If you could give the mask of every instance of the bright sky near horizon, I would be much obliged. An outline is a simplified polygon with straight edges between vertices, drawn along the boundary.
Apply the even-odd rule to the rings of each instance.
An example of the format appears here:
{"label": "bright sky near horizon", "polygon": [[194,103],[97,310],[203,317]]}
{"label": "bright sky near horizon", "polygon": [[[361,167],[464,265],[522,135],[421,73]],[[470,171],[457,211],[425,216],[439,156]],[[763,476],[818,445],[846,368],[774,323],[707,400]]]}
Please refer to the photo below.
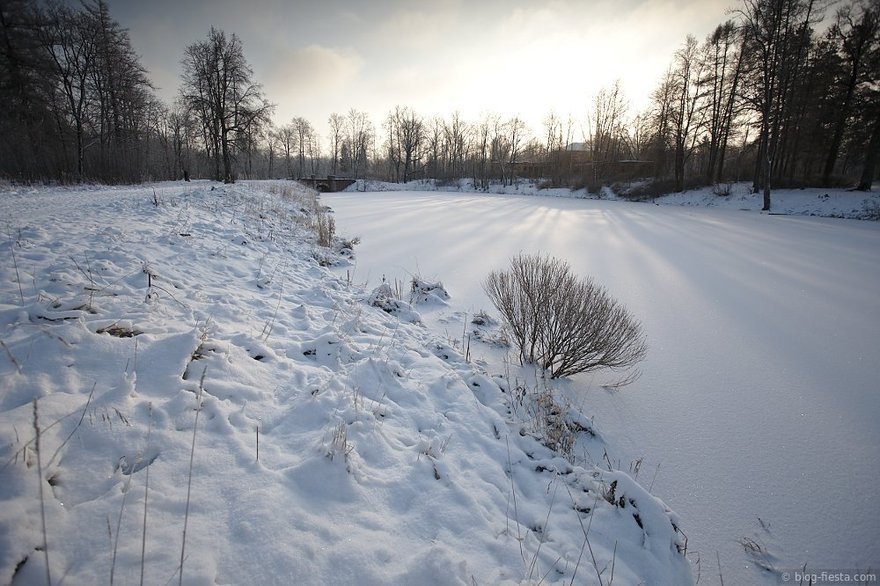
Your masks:
{"label": "bright sky near horizon", "polygon": [[645,108],[652,90],[689,33],[701,40],[728,17],[729,9],[738,5],[738,0],[371,0],[362,2],[354,0],[253,0],[244,3],[239,0],[108,0],[112,16],[130,32],[131,39],[162,99],[172,101],[179,85],[180,64],[185,46],[205,38],[211,26],[239,35],[245,54],[269,100],[276,104],[275,124],[284,124],[296,115],[308,119],[323,137],[329,114],[355,108],[367,112],[378,129],[387,113],[396,105],[409,106],[421,115],[447,117],[458,110],[466,120],[475,121],[485,112],[524,118],[533,133],[541,135],[543,118],[551,111],[582,121],[595,92],[619,79],[634,112]]}

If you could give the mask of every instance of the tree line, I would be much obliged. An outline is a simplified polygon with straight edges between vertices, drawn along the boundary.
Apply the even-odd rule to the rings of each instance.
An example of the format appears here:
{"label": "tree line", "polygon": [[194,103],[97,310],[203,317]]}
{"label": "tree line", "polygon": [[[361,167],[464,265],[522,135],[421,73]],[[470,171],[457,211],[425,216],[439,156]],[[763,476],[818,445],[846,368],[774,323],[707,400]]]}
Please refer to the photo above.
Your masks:
{"label": "tree line", "polygon": [[[650,151],[657,164],[656,172],[672,177],[675,189],[683,189],[689,179],[706,184],[732,178],[752,180],[755,191],[763,191],[765,209],[769,209],[770,186],[854,184],[860,189],[870,190],[880,149],[880,5],[875,0],[853,1],[843,5],[813,0],[744,0],[732,19],[719,25],[702,43],[689,36],[676,54],[652,96],[654,106],[648,115]],[[821,34],[815,30],[829,9],[836,6],[830,25]]]}
{"label": "tree line", "polygon": [[106,0],[88,0],[78,8],[32,0],[0,0],[0,145],[0,175],[18,181],[121,182],[202,177],[230,182],[239,178],[302,177],[327,174],[402,182],[425,178],[448,181],[470,178],[478,187],[530,177],[548,185],[597,188],[606,183],[651,178],[657,190],[674,191],[693,186],[747,180],[769,200],[770,187],[844,184],[870,190],[880,152],[880,6],[873,0],[829,4],[829,0],[747,0],[703,40],[688,36],[674,55],[650,97],[650,106],[633,117],[620,82],[598,91],[581,120],[549,112],[540,129],[529,129],[519,116],[504,118],[490,112],[471,122],[456,112],[446,117],[427,117],[406,106],[396,106],[376,127],[367,114],[356,109],[328,116],[329,135],[321,136],[309,121],[299,116],[280,126],[272,123],[274,108],[255,79],[238,36],[214,29],[185,48],[178,96],[171,105],[159,101],[125,29],[111,17]]}

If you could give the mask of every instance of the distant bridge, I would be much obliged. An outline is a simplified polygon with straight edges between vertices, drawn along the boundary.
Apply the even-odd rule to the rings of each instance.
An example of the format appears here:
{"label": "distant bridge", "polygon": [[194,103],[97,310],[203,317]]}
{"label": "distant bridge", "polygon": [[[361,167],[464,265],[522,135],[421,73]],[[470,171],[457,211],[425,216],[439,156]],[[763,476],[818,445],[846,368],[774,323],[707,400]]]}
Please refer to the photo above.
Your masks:
{"label": "distant bridge", "polygon": [[299,182],[308,186],[320,192],[337,192],[345,189],[357,181],[354,179],[344,178],[328,175],[326,178],[313,176],[305,178],[298,179]]}

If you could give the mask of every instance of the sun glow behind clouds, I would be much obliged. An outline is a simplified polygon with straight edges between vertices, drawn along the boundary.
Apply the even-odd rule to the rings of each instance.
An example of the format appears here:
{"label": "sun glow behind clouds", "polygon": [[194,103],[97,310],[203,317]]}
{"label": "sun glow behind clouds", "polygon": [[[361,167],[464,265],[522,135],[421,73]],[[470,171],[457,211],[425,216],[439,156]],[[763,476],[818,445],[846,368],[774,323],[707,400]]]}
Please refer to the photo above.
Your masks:
{"label": "sun glow behind clouds", "polygon": [[274,0],[245,5],[225,2],[211,14],[204,2],[184,2],[174,8],[180,18],[166,19],[159,11],[169,0],[156,0],[157,6],[120,0],[112,6],[122,25],[130,27],[136,49],[150,53],[157,33],[180,40],[181,53],[173,62],[163,53],[160,66],[149,54],[144,55],[154,77],[162,81],[162,97],[169,101],[174,97],[182,47],[203,38],[212,24],[242,38],[247,58],[270,100],[276,104],[275,121],[281,125],[295,116],[304,116],[323,132],[329,114],[355,108],[367,112],[377,128],[394,105],[408,106],[423,115],[448,117],[456,110],[472,122],[488,112],[507,117],[518,115],[528,123],[533,133],[541,134],[541,122],[550,111],[582,121],[596,92],[619,78],[634,113],[647,106],[650,93],[689,32],[700,40],[725,18],[729,0],[469,0],[437,0],[433,2],[326,0],[320,4]]}
{"label": "sun glow behind clouds", "polygon": [[689,31],[702,36],[724,18],[724,9],[717,0],[704,2],[642,1],[622,0],[618,2],[484,2],[472,7],[453,1],[399,10],[366,35],[363,46],[365,93],[356,93],[362,99],[354,106],[369,112],[377,126],[394,105],[406,105],[426,116],[448,116],[456,110],[473,122],[486,113],[496,113],[504,117],[521,116],[535,133],[540,135],[542,122],[549,112],[582,120],[594,95],[620,78],[634,114],[648,106],[648,96]]}
{"label": "sun glow behind clouds", "polygon": [[[382,80],[377,89],[376,111],[380,117],[394,104],[409,105],[424,114],[446,116],[457,110],[472,120],[487,112],[523,117],[535,132],[540,132],[541,122],[550,111],[582,118],[596,92],[620,79],[635,111],[646,107],[648,96],[681,38],[665,38],[676,34],[641,23],[655,23],[664,11],[661,5],[645,4],[627,12],[618,12],[608,3],[570,4],[558,3],[532,4],[504,12],[484,16],[447,12],[432,14],[410,11],[382,28],[387,39],[376,46],[394,46],[394,53],[377,55],[377,62],[385,64],[384,72],[375,68],[374,75]],[[405,32],[425,29],[430,21],[435,23],[424,36]],[[657,45],[669,46],[668,50],[652,49]]]}

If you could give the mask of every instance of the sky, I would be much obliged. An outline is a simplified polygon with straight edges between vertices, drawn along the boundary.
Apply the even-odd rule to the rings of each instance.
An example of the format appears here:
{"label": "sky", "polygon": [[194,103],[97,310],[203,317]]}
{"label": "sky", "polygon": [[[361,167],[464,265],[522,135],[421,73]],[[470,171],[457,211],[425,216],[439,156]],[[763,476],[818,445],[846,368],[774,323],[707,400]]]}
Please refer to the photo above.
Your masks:
{"label": "sky", "polygon": [[457,110],[465,120],[476,121],[485,113],[521,117],[538,136],[549,112],[582,120],[598,90],[620,80],[633,112],[646,108],[650,93],[689,33],[701,40],[728,17],[737,0],[373,0],[322,0],[318,2],[302,0],[108,0],[112,15],[128,32],[162,99],[172,101],[179,85],[180,63],[186,45],[205,39],[211,26],[239,36],[256,81],[262,84],[267,98],[276,105],[275,123],[281,125],[300,115],[310,121],[323,135],[330,113],[344,113],[353,108],[367,112],[378,129],[388,112],[398,105],[409,107],[424,116],[448,117]]}

